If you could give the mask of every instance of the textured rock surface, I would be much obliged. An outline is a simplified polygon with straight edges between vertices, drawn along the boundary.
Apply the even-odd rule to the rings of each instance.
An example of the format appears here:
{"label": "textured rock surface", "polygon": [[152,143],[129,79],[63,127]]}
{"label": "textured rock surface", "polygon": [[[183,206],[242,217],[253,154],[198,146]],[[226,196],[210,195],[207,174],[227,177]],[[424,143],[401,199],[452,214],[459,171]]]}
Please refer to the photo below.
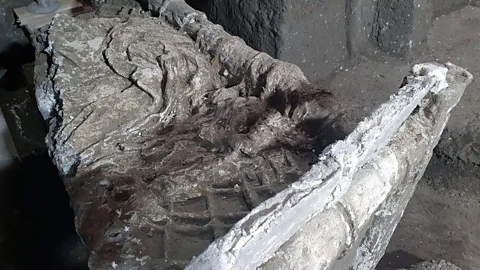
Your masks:
{"label": "textured rock surface", "polygon": [[[477,58],[472,56],[480,55],[480,47],[475,45],[480,42],[480,37],[478,34],[478,25],[480,25],[480,8],[469,6],[445,16],[435,21],[429,38],[430,46],[435,57],[442,61],[446,59],[451,59],[469,70],[476,79],[480,77],[480,69]],[[452,121],[447,125],[446,131],[440,142],[439,152],[442,154],[454,159],[459,159],[466,162],[474,164],[480,164],[480,125],[478,109],[478,105],[480,98],[478,91],[480,84],[479,80],[477,79],[472,84],[459,105],[452,117]]]}
{"label": "textured rock surface", "polygon": [[[50,130],[47,141],[52,157],[64,176],[76,215],[76,225],[90,252],[90,268],[99,269],[115,266],[119,269],[133,269],[137,267],[182,267],[195,255],[199,254],[215,239],[223,235],[233,224],[261,202],[299,178],[316,159],[316,153],[333,140],[343,137],[350,121],[342,116],[342,110],[329,94],[310,86],[298,67],[272,59],[247,47],[240,39],[229,36],[214,24],[207,24],[201,29],[187,31],[194,39],[156,18],[102,19],[78,20],[59,15],[50,28],[46,39],[49,66],[47,77],[37,89],[37,98],[42,116],[49,121]],[[211,41],[220,38],[224,40],[213,47]],[[37,65],[38,75],[43,65]]]}
{"label": "textured rock surface", "polygon": [[221,24],[229,33],[239,36],[245,40],[247,44],[258,50],[280,59],[297,64],[305,71],[307,76],[311,78],[325,77],[340,66],[347,56],[347,17],[345,13],[346,1],[282,1],[262,0],[258,1],[220,0],[212,0],[211,4],[210,17],[213,22]]}
{"label": "textured rock surface", "polygon": [[427,0],[399,0],[397,1],[383,0],[376,1],[375,15],[371,37],[371,41],[381,50],[385,52],[403,56],[415,48],[423,46],[426,42],[433,14],[432,13],[433,10],[431,1]]}
{"label": "textured rock surface", "polygon": [[419,264],[411,267],[407,269],[398,269],[401,270],[462,270],[459,267],[449,262],[447,262],[443,260],[439,261],[424,262]]}

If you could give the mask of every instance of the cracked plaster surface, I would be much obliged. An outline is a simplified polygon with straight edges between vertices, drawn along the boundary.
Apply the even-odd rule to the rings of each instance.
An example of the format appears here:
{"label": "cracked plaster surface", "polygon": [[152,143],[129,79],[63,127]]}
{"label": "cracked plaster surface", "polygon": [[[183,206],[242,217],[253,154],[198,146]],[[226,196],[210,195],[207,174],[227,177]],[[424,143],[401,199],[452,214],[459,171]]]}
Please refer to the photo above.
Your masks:
{"label": "cracked plaster surface", "polygon": [[[174,28],[159,18],[94,18],[83,20],[57,15],[47,32],[46,46],[48,73],[36,91],[40,111],[50,126],[47,142],[51,155],[64,177],[76,215],[76,226],[90,253],[90,268],[95,269],[108,268],[114,263],[118,269],[133,269],[140,267],[185,267],[192,256],[198,255],[214,240],[224,235],[234,223],[263,201],[295,181],[316,162],[318,152],[334,140],[345,136],[344,112],[330,94],[311,86],[297,67],[277,60],[258,52],[242,55],[246,61],[239,61],[232,52],[228,58],[214,56],[207,32],[199,30],[196,38]],[[234,37],[222,42],[226,48],[242,51],[244,44]]]}

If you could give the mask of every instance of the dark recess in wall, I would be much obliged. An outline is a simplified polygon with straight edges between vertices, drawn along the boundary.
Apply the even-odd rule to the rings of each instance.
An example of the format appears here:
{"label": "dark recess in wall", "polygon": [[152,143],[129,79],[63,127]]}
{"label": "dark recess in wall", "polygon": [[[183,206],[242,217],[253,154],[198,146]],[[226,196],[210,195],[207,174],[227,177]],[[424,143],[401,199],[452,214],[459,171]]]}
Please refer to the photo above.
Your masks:
{"label": "dark recess in wall", "polygon": [[24,78],[23,65],[27,63],[31,63],[35,60],[34,49],[30,44],[25,44],[14,42],[8,46],[5,50],[0,52],[0,67],[5,68],[7,71],[6,75],[0,79],[0,89],[4,89],[8,91],[13,91],[25,85],[26,79]]}
{"label": "dark recess in wall", "polygon": [[207,14],[207,16],[209,15],[210,5],[210,0],[186,0],[186,3],[195,9],[203,12]]}
{"label": "dark recess in wall", "polygon": [[[26,157],[20,162],[11,168],[0,171],[0,270],[31,270],[42,269],[75,270],[86,269],[87,256],[85,248],[77,234],[74,225],[74,215],[70,205],[68,195],[55,167],[52,163],[46,150]],[[11,116],[10,105],[15,104],[17,98],[22,98],[24,91],[33,89],[33,73],[26,70],[27,64],[35,62],[35,50],[29,42],[28,35],[23,29],[14,24],[13,8],[26,5],[33,0],[0,0],[0,18],[0,70],[6,70],[5,75],[0,78],[0,106],[9,113],[4,113],[6,119]],[[22,119],[22,124],[28,124],[29,133],[44,134],[41,129],[43,122],[34,125],[27,119]],[[8,123],[10,129],[15,131],[15,124]],[[20,115],[39,112],[23,112],[23,106]]]}
{"label": "dark recess in wall", "polygon": [[6,224],[1,224],[5,231],[5,236],[0,243],[0,269],[24,270],[47,269],[65,269],[78,270],[89,269],[86,265],[87,255],[84,247],[75,230],[74,223],[74,214],[69,205],[69,197],[55,167],[51,162],[47,152],[43,151],[25,158],[18,166],[12,177],[2,179],[2,202],[5,213],[0,219]]}
{"label": "dark recess in wall", "polygon": [[0,29],[0,69],[6,69],[7,73],[0,82],[0,89],[6,89],[11,91],[20,87],[25,80],[21,75],[23,72],[23,64],[34,62],[34,48],[29,44],[28,35],[24,29],[19,27],[15,24],[15,19],[13,9],[19,7],[26,5],[33,1],[27,0],[0,0],[0,15]]}

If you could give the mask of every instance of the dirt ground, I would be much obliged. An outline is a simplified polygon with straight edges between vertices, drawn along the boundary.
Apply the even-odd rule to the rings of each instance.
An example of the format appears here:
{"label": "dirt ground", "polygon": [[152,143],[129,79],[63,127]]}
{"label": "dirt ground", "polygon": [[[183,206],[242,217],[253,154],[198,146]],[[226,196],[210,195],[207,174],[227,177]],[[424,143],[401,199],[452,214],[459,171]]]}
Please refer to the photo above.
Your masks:
{"label": "dirt ground", "polygon": [[[385,256],[378,266],[379,270],[399,269],[422,261],[437,260],[447,260],[464,269],[480,269],[480,185],[480,122],[478,105],[480,101],[480,28],[480,7],[468,6],[462,9],[440,17],[435,20],[429,36],[428,48],[406,61],[402,61],[379,55],[379,62],[364,58],[359,59],[344,67],[328,83],[328,89],[339,95],[343,101],[350,105],[362,108],[366,115],[398,90],[403,77],[414,63],[429,61],[436,61],[443,63],[448,61],[468,69],[476,78],[467,89],[461,101],[453,112],[442,139],[428,168],[405,212],[404,216],[395,233]],[[358,81],[362,81],[361,88],[358,87]]]}
{"label": "dirt ground", "polygon": [[377,269],[396,269],[400,267],[405,267],[409,264],[427,260],[437,260],[444,259],[453,263],[464,269],[480,269],[480,225],[480,196],[480,169],[475,166],[437,156],[432,159],[424,178],[419,184],[415,194],[411,200],[399,225],[392,239],[386,255]]}

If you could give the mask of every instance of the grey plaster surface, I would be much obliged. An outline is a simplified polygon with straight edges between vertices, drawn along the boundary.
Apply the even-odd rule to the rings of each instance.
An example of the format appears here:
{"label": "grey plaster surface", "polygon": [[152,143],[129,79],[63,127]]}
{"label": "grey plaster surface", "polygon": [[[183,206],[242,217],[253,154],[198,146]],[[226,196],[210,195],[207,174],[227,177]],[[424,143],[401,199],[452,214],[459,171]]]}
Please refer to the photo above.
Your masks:
{"label": "grey plaster surface", "polygon": [[463,97],[455,109],[437,148],[435,156],[411,201],[387,251],[387,255],[381,263],[378,269],[396,269],[397,266],[406,267],[417,261],[446,259],[465,269],[476,269],[480,267],[480,263],[477,259],[480,252],[477,225],[480,221],[476,211],[480,206],[477,198],[479,186],[478,160],[479,128],[478,105],[480,101],[479,66],[479,40],[478,28],[480,24],[480,8],[473,6],[467,6],[459,10],[436,18],[430,31],[426,50],[407,61],[387,56],[381,56],[373,60],[362,56],[339,69],[326,86],[326,88],[341,96],[342,101],[367,113],[380,104],[385,96],[395,91],[395,86],[402,83],[402,74],[409,65],[422,61],[451,61],[466,68],[475,78],[467,88]]}
{"label": "grey plaster surface", "polygon": [[[165,11],[165,16],[174,26],[159,18],[145,18],[133,15],[125,19],[94,17],[83,19],[58,15],[38,47],[46,50],[46,58],[39,53],[36,68],[37,82],[36,95],[40,111],[50,128],[46,143],[54,161],[63,177],[76,214],[76,226],[90,253],[89,266],[94,269],[113,267],[120,269],[164,268],[185,266],[192,257],[199,254],[213,241],[222,237],[234,224],[262,202],[298,179],[311,166],[312,158],[333,140],[344,136],[347,119],[342,109],[331,95],[311,86],[297,66],[274,59],[247,46],[241,39],[231,36],[180,1],[174,1]],[[386,125],[399,125],[396,121],[385,121]],[[175,29],[176,24],[182,25],[182,32]],[[412,106],[405,108],[401,110],[413,110]],[[406,117],[405,111],[398,117]]]}

